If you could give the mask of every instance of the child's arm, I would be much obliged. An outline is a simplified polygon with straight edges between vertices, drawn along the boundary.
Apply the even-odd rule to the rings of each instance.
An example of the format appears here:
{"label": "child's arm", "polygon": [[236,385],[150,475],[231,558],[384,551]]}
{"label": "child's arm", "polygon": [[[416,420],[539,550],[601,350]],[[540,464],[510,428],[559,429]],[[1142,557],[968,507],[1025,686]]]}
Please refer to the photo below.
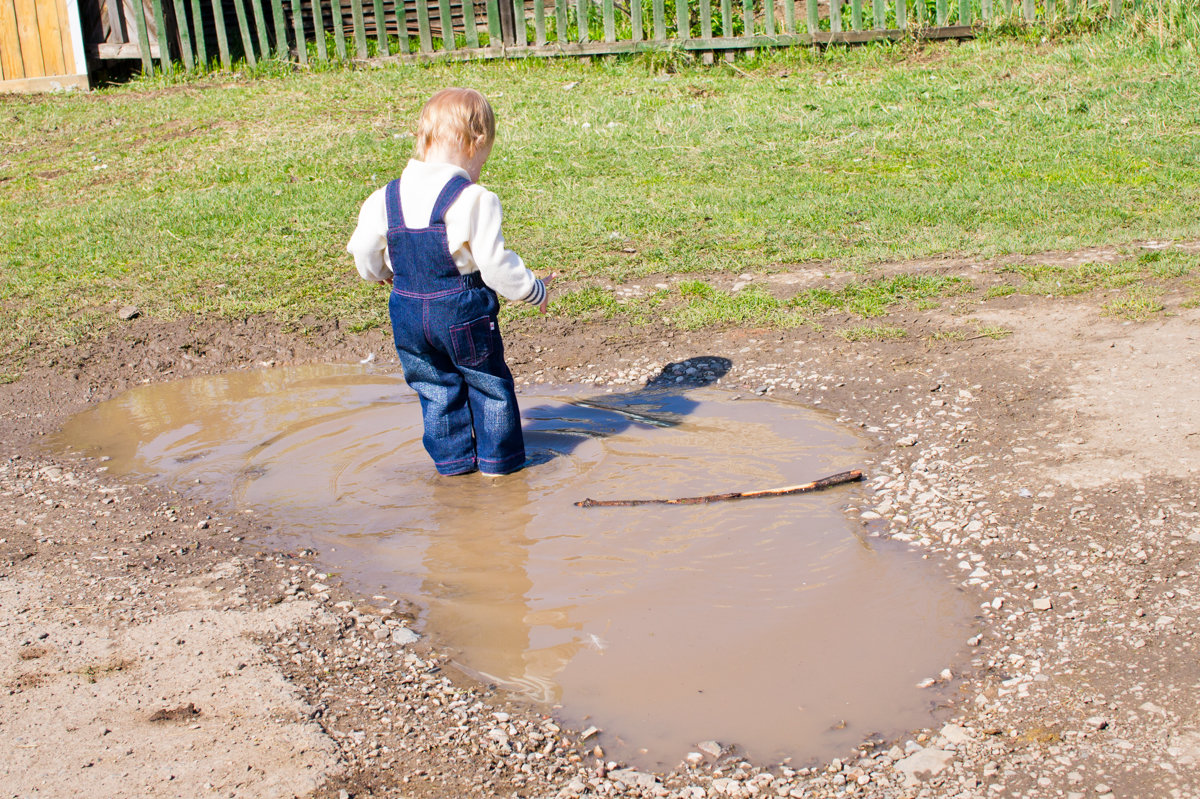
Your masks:
{"label": "child's arm", "polygon": [[357,271],[362,279],[388,286],[391,282],[392,272],[385,259],[387,244],[387,222],[384,190],[380,189],[370,195],[364,203],[359,214],[357,226],[346,248],[354,258]]}
{"label": "child's arm", "polygon": [[[548,301],[547,286],[551,278],[539,279],[525,265],[520,256],[507,248],[501,228],[502,214],[499,199],[494,193],[481,187],[479,191],[463,197],[468,207],[460,209],[469,218],[467,246],[484,282],[499,294],[511,300],[535,305],[544,313]],[[460,210],[456,202],[447,216]]]}

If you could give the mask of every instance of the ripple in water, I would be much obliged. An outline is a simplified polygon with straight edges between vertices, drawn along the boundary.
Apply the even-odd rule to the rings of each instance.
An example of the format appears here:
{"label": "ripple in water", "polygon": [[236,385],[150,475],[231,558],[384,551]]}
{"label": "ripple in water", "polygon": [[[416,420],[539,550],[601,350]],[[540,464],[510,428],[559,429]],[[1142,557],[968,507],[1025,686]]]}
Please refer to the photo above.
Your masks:
{"label": "ripple in water", "polygon": [[898,547],[863,536],[840,509],[859,487],[817,494],[709,505],[579,509],[578,499],[683,496],[788,485],[863,465],[863,443],[827,415],[798,405],[705,389],[584,395],[565,390],[521,397],[531,467],[502,479],[437,476],[422,449],[419,404],[398,376],[350,366],[310,366],[200,378],[136,389],[73,419],[58,436],[59,445],[110,458],[111,471],[163,482],[177,490],[256,511],[285,546],[311,545],[354,586],[406,596],[424,608],[423,624],[471,673],[549,706],[565,721],[604,728],[606,750],[643,765],[673,765],[700,740],[734,743],[755,759],[824,758],[842,754],[871,733],[894,734],[929,724],[932,705],[944,697],[914,684],[951,663],[967,633],[967,603],[938,569]]}

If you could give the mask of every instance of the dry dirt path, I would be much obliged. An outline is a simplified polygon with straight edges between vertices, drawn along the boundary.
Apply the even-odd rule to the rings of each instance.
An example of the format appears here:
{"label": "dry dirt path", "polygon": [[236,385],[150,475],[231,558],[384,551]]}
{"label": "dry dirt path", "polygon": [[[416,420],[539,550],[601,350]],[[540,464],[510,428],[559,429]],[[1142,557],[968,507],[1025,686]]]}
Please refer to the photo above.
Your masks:
{"label": "dry dirt path", "polygon": [[[869,534],[901,539],[949,569],[979,607],[976,631],[950,675],[961,698],[923,729],[893,740],[869,740],[834,763],[750,764],[733,752],[711,753],[660,775],[630,771],[595,755],[602,744],[457,675],[437,650],[437,629],[415,643],[407,631],[411,609],[344,592],[321,573],[320,553],[264,551],[252,516],[227,517],[154,489],[110,479],[100,463],[57,459],[37,442],[74,411],[138,382],[291,361],[391,358],[384,335],[350,336],[314,325],[305,338],[282,333],[265,320],[155,324],[139,320],[87,349],[41,352],[20,381],[0,388],[0,735],[0,792],[15,796],[547,796],[1186,797],[1200,795],[1200,665],[1195,644],[1200,615],[1200,362],[1200,313],[1173,302],[1154,322],[1124,323],[1103,317],[1094,298],[1009,298],[894,316],[911,334],[902,341],[854,343],[814,330],[730,330],[692,334],[598,322],[586,326],[551,320],[518,325],[508,335],[514,370],[523,382],[635,385],[674,361],[707,354],[732,358],[735,367],[720,383],[734,391],[778,394],[828,409],[875,441],[865,486],[849,509]],[[967,318],[1011,329],[1003,339],[931,340],[929,334],[962,325]]]}

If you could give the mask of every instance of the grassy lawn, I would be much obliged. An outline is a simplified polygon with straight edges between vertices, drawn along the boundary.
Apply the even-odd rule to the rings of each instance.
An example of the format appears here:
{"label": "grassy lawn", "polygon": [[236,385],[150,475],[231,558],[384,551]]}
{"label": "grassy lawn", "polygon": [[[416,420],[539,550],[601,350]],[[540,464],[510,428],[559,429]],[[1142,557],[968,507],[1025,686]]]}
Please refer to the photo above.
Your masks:
{"label": "grassy lawn", "polygon": [[[874,263],[946,254],[994,256],[1155,239],[1200,239],[1200,66],[1193,46],[1166,47],[1100,32],[1055,39],[992,37],[962,44],[900,45],[778,53],[740,64],[657,74],[646,60],[399,66],[245,80],[227,75],[176,85],[143,83],[82,95],[0,98],[0,270],[0,362],[19,362],[22,347],[32,342],[72,341],[103,332],[121,305],[134,304],[149,316],[275,312],[290,320],[311,313],[361,329],[386,322],[379,289],[360,284],[344,248],[365,195],[398,173],[409,154],[416,113],[426,96],[444,85],[471,85],[489,95],[499,115],[500,139],[482,180],[502,196],[508,241],[538,271],[558,270],[577,289],[557,301],[559,313],[646,313],[668,304],[673,321],[688,328],[747,317],[789,325],[832,307],[871,317],[880,306],[959,292],[964,286],[875,280]],[[812,291],[786,302],[752,290],[724,297],[702,281],[707,274],[771,271],[810,261],[861,271],[864,281],[847,292]],[[648,275],[695,275],[626,309],[594,286]],[[1011,291],[1043,292],[1050,280],[1073,288],[1121,285],[1122,274],[1028,272],[1011,275]],[[1134,262],[1139,275],[1178,277],[1199,272],[1194,259]],[[1111,313],[1140,314],[1156,302],[1150,291]],[[867,326],[857,336],[895,335],[885,326]]]}

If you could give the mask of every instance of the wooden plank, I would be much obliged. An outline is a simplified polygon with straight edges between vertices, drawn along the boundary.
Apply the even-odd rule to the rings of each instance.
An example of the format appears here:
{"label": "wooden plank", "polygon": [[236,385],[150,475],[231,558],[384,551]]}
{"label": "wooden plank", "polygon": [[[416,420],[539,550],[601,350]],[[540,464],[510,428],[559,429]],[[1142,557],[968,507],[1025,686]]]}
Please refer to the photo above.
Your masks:
{"label": "wooden plank", "polygon": [[[98,58],[106,60],[116,60],[123,59],[136,60],[141,58],[141,49],[136,42],[128,42],[124,43],[104,43],[88,46],[88,52]],[[150,49],[150,56],[152,60],[158,58],[160,52],[157,44],[151,44]]]}
{"label": "wooden plank", "polygon": [[522,47],[528,45],[528,34],[527,15],[524,0],[518,0],[514,5],[514,25],[516,36],[516,45]]}
{"label": "wooden plank", "polygon": [[77,89],[86,91],[90,88],[86,75],[60,75],[56,76],[20,78],[0,78],[0,93],[42,93],[67,89]]}
{"label": "wooden plank", "polygon": [[972,22],[972,7],[971,0],[959,0],[959,25],[970,25]]}
{"label": "wooden plank", "polygon": [[[327,49],[326,34],[322,4],[322,0],[311,0],[312,15],[314,30],[314,37],[318,59],[323,62],[328,62],[329,58]],[[249,0],[256,7],[260,6],[258,0]],[[265,48],[262,52],[265,57],[268,52]]]}
{"label": "wooden plank", "polygon": [[[819,10],[817,0],[807,0],[806,8],[807,14],[807,28],[810,34],[819,30]],[[835,6],[839,4],[841,0],[831,0],[830,6],[831,24]]]}
{"label": "wooden plank", "polygon": [[[851,0],[852,28],[855,31],[862,31],[863,25],[862,0]],[[945,2],[945,0],[939,0],[939,2]]]}
{"label": "wooden plank", "polygon": [[906,30],[908,26],[907,19],[907,5],[906,0],[896,0],[895,8],[897,29],[902,30]]}
{"label": "wooden plank", "polygon": [[557,43],[564,44],[568,41],[568,21],[567,6],[568,0],[555,0],[556,26]]}
{"label": "wooden plank", "polygon": [[631,0],[630,5],[631,29],[631,35],[632,41],[637,42],[642,41],[644,37],[643,24],[643,10],[641,0]]}
{"label": "wooden plank", "polygon": [[764,34],[771,37],[775,36],[775,0],[763,0],[763,12]]}
{"label": "wooden plank", "polygon": [[[429,53],[433,51],[428,4],[419,1],[416,5],[420,46],[421,53]],[[354,24],[358,25],[358,19],[356,16]],[[352,4],[359,0],[351,0]]]}
{"label": "wooden plank", "polygon": [[[254,52],[253,43],[249,29],[246,11],[244,5],[244,0],[234,0],[234,8],[237,21],[243,46],[243,51],[247,64],[251,67],[256,66],[257,60]],[[165,30],[165,28],[160,28],[160,30]]]}
{"label": "wooden plank", "polygon": [[610,42],[615,41],[616,37],[615,32],[615,12],[613,0],[602,0],[602,10],[604,30],[604,40]]}
{"label": "wooden plank", "polygon": [[248,0],[251,6],[255,22],[255,26],[259,48],[258,52],[259,58],[270,58],[271,52],[265,18],[265,14],[263,5],[266,0]]}
{"label": "wooden plank", "polygon": [[733,23],[732,0],[720,0],[721,32],[721,36],[727,36],[732,35]]}
{"label": "wooden plank", "polygon": [[886,4],[886,0],[872,0],[873,20],[873,27],[877,30],[886,28],[886,15],[887,9]]}
{"label": "wooden plank", "polygon": [[843,31],[842,10],[842,0],[831,0],[829,8],[830,30],[834,33],[839,33]]}
{"label": "wooden plank", "polygon": [[489,35],[489,45],[494,46],[502,43],[502,23],[498,0],[486,0],[486,11]]}
{"label": "wooden plank", "polygon": [[743,0],[743,7],[742,11],[743,23],[743,36],[752,36],[754,32],[754,0]]}
{"label": "wooden plank", "polygon": [[[981,0],[981,17],[983,22],[989,24],[993,21],[993,4],[992,0]],[[1052,4],[1054,0],[1049,0]]]}
{"label": "wooden plank", "polygon": [[786,32],[794,35],[797,31],[796,27],[795,4],[792,0],[784,0],[783,6],[784,12],[784,23]]}
{"label": "wooden plank", "polygon": [[652,0],[652,14],[654,41],[661,42],[666,41],[665,12],[663,0]]}
{"label": "wooden plank", "polygon": [[439,23],[441,28],[442,36],[442,50],[451,51],[457,49],[457,44],[453,27],[453,20],[451,10],[450,0],[438,0]]}
{"label": "wooden plank", "polygon": [[1035,16],[1036,12],[1035,5],[1035,0],[1023,0],[1023,15],[1026,22],[1031,23],[1035,21]]}
{"label": "wooden plank", "polygon": [[7,81],[18,81],[26,78],[19,34],[14,0],[0,0],[0,75]]}
{"label": "wooden plank", "polygon": [[195,51],[196,65],[202,68],[207,67],[208,61],[207,43],[205,39],[200,0],[190,0],[191,18],[190,23]]}
{"label": "wooden plank", "polygon": [[171,70],[170,51],[163,9],[162,0],[150,0],[156,25],[156,36],[159,46],[159,56],[160,64],[164,74],[169,74]]}
{"label": "wooden plank", "polygon": [[[478,48],[480,44],[474,9],[474,3],[470,0],[466,0],[462,3],[463,15],[463,22],[466,45],[469,48]],[[398,5],[403,0],[396,0]]]}
{"label": "wooden plank", "polygon": [[[72,25],[71,12],[68,8],[65,0],[55,0],[55,7],[59,21],[58,30],[58,46],[62,49],[63,59],[63,75],[87,73],[86,65],[77,65],[72,38]],[[76,17],[78,17],[78,6],[74,5]],[[81,24],[77,21],[73,24],[77,27]]]}
{"label": "wooden plank", "polygon": [[676,0],[676,37],[681,40],[691,38],[690,19],[690,9],[688,0]]}
{"label": "wooden plank", "polygon": [[[406,54],[410,52],[411,48],[408,30],[407,5],[402,0],[398,0],[393,5],[393,11],[399,39],[398,50],[400,54]],[[345,49],[341,31],[340,10],[335,13],[337,34],[338,40],[342,42],[338,55],[344,59]],[[339,5],[339,0],[331,0],[335,5]]]}
{"label": "wooden plank", "polygon": [[936,16],[935,25],[941,27],[945,26],[948,16],[948,0],[936,0],[935,12]]}
{"label": "wooden plank", "polygon": [[382,0],[373,0],[373,6],[374,14],[373,19],[376,31],[377,55],[382,57],[390,55],[386,27],[386,21],[383,4]]}
{"label": "wooden plank", "polygon": [[303,20],[302,5],[302,0],[291,0],[294,40],[298,63],[307,65],[308,61],[307,43]]}
{"label": "wooden plank", "polygon": [[61,24],[56,3],[52,0],[48,4],[44,1],[35,4],[37,12],[35,24],[39,40],[39,48],[42,54],[44,74],[48,76],[60,76],[66,74],[61,31]]}
{"label": "wooden plank", "polygon": [[[352,20],[357,57],[361,59],[366,59],[369,55],[369,49],[366,36],[363,7],[363,0],[351,0]],[[426,32],[428,32],[428,24],[426,24]],[[419,6],[423,6],[426,4],[420,3]]]}
{"label": "wooden plank", "polygon": [[[134,18],[143,69],[143,73],[149,75],[154,73],[150,52],[150,45],[143,5],[140,0],[134,0],[132,11]],[[228,55],[226,47],[223,63],[228,67]],[[224,35],[223,27],[218,27],[218,35]],[[218,0],[209,0],[216,5]]]}
{"label": "wooden plank", "polygon": [[578,41],[583,42],[589,41],[589,0],[577,0],[576,6],[577,22],[577,35]]}
{"label": "wooden plank", "polygon": [[289,52],[289,47],[286,30],[284,13],[282,4],[282,0],[271,0],[272,4],[273,25],[275,36],[275,47],[276,57],[282,60],[286,60]]}
{"label": "wooden plank", "polygon": [[[1120,18],[1122,6],[1122,0],[1110,0],[1109,5],[1108,16],[1113,19]],[[1167,13],[1164,9],[1163,13]]]}
{"label": "wooden plank", "polygon": [[546,44],[546,29],[544,0],[534,0],[534,26],[535,44],[540,46]]}
{"label": "wooden plank", "polygon": [[712,13],[711,0],[699,0],[699,15],[700,21],[701,37],[707,39],[712,37]]}
{"label": "wooden plank", "polygon": [[173,6],[180,36],[181,50],[181,55],[185,70],[194,71],[195,63],[190,33],[188,25],[184,0],[173,0]]}

